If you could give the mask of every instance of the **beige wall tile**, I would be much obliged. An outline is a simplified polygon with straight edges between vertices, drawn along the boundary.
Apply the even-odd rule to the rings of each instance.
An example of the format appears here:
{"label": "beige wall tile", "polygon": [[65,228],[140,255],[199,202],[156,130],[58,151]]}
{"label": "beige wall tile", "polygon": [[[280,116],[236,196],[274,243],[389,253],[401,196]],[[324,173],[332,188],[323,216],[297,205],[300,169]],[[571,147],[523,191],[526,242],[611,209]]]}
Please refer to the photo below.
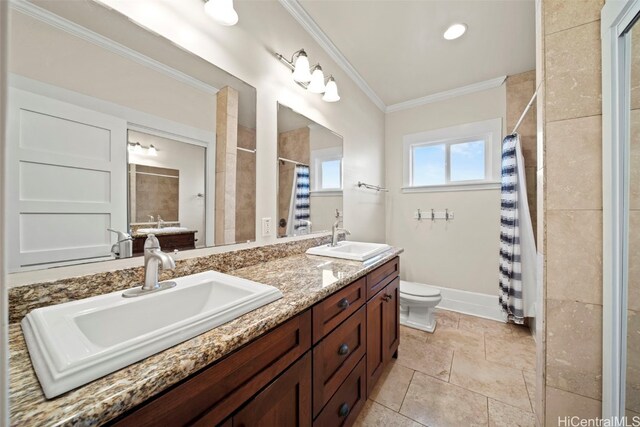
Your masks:
{"label": "beige wall tile", "polygon": [[547,211],[547,237],[546,291],[548,299],[572,301],[580,301],[585,303],[602,304],[602,211]]}
{"label": "beige wall tile", "polygon": [[629,310],[627,316],[627,356],[626,379],[626,409],[640,413],[640,312]]}
{"label": "beige wall tile", "polygon": [[629,182],[630,186],[629,190],[630,192],[630,209],[640,209],[640,109],[630,111],[630,154],[629,158],[630,178]]}
{"label": "beige wall tile", "polygon": [[511,427],[515,426],[524,427],[531,427],[535,426],[535,419],[533,413],[524,411],[514,407],[492,399],[488,399],[489,427]]}
{"label": "beige wall tile", "polygon": [[532,412],[524,379],[521,370],[508,368],[502,363],[489,362],[480,358],[468,355],[461,352],[455,352],[451,372],[450,383],[458,385],[464,388],[500,401],[525,411]]}
{"label": "beige wall tile", "polygon": [[544,23],[545,33],[549,34],[591,22],[596,21],[600,19],[600,11],[604,4],[604,0],[544,0]]}
{"label": "beige wall tile", "polygon": [[452,427],[467,426],[486,426],[488,422],[487,401],[486,397],[463,388],[441,381],[420,373],[416,372],[408,390],[400,411],[401,413],[425,425],[434,426]]}
{"label": "beige wall tile", "polygon": [[553,387],[587,396],[596,399],[601,399],[602,355],[602,307],[598,305],[586,304],[573,301],[567,301],[547,300],[547,339],[546,346],[547,350],[546,369],[547,387]]}
{"label": "beige wall tile", "polygon": [[601,114],[601,64],[600,25],[598,21],[547,36],[545,57],[546,63],[546,109],[545,114],[547,123],[553,121]]}
{"label": "beige wall tile", "polygon": [[628,309],[640,312],[640,211],[634,210],[629,212],[629,233],[630,237],[629,242],[629,274],[628,297]]}
{"label": "beige wall tile", "polygon": [[547,208],[551,210],[556,209],[602,209],[602,121],[601,116],[593,116],[548,123],[546,129]]}
{"label": "beige wall tile", "polygon": [[630,104],[632,109],[640,109],[640,26],[636,23],[631,32],[631,77],[630,75],[631,80],[630,84],[631,88],[631,95]]}
{"label": "beige wall tile", "polygon": [[601,401],[585,397],[551,387],[547,387],[546,399],[547,403],[546,412],[546,426],[559,426],[559,418],[576,416],[585,419],[594,419],[601,416]]}

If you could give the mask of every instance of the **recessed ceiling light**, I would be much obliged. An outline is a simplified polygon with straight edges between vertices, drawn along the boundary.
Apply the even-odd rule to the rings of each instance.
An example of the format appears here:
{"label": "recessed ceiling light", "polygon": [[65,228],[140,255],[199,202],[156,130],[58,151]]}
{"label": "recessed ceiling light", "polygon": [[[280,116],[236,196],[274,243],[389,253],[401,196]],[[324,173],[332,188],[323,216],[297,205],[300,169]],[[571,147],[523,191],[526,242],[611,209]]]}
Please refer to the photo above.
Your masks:
{"label": "recessed ceiling light", "polygon": [[457,23],[452,25],[445,31],[443,36],[447,40],[452,40],[456,39],[460,37],[466,32],[467,28],[466,24]]}

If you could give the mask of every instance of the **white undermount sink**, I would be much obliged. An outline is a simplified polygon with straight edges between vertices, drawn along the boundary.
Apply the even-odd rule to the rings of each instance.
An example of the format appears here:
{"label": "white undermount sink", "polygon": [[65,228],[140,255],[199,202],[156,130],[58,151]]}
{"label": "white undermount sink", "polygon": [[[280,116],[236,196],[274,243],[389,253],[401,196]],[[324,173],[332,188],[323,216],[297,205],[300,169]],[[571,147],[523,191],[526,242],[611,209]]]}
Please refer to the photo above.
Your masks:
{"label": "white undermount sink", "polygon": [[275,287],[216,272],[210,271],[172,280],[177,284],[173,288],[133,298],[124,298],[121,291],[53,306],[32,310],[22,321],[22,327],[33,365],[46,397],[51,398],[196,336],[282,297],[282,293]]}
{"label": "white undermount sink", "polygon": [[142,228],[137,230],[137,234],[155,234],[155,235],[172,233],[188,231],[188,228],[184,227],[165,227],[161,228]]}
{"label": "white undermount sink", "polygon": [[391,248],[389,245],[385,244],[349,241],[340,241],[336,246],[324,245],[311,248],[305,252],[308,254],[359,261],[366,261],[383,252]]}

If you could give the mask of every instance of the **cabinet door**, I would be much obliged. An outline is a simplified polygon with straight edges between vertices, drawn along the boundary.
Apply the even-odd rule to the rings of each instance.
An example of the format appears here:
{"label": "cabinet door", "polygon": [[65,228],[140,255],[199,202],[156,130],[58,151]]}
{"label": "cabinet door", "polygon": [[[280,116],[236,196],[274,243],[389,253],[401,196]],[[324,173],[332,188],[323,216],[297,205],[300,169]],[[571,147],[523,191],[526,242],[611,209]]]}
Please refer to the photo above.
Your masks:
{"label": "cabinet door", "polygon": [[261,426],[270,427],[274,426],[283,427],[302,427],[311,426],[312,419],[311,414],[311,357],[309,351],[305,356],[288,369],[265,389],[256,396],[242,409],[233,417],[233,427],[248,427]]}
{"label": "cabinet door", "polygon": [[387,313],[384,291],[386,288],[376,294],[367,304],[367,379],[367,396],[369,396],[373,388],[383,371],[386,355],[383,335],[384,333],[385,318],[388,314]]}
{"label": "cabinet door", "polygon": [[399,278],[396,278],[373,297],[367,304],[367,395],[369,395],[381,375],[384,368],[397,351],[399,343]]}
{"label": "cabinet door", "polygon": [[398,348],[400,339],[399,320],[399,278],[395,278],[383,291],[385,296],[384,311],[383,342],[383,346],[385,350],[384,360],[385,364],[394,356]]}

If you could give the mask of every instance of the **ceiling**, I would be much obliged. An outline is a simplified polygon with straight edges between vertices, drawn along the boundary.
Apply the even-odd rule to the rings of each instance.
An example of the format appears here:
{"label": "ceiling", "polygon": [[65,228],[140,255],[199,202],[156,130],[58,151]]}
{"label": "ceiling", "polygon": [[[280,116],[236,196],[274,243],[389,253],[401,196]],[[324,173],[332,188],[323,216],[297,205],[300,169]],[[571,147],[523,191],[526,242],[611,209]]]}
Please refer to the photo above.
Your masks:
{"label": "ceiling", "polygon": [[[534,0],[349,0],[298,0],[299,3],[377,95],[387,106],[507,75],[535,69],[535,4]],[[460,22],[469,25],[466,34],[457,40],[447,41],[442,36],[449,25]],[[313,52],[308,53],[313,63]]]}

